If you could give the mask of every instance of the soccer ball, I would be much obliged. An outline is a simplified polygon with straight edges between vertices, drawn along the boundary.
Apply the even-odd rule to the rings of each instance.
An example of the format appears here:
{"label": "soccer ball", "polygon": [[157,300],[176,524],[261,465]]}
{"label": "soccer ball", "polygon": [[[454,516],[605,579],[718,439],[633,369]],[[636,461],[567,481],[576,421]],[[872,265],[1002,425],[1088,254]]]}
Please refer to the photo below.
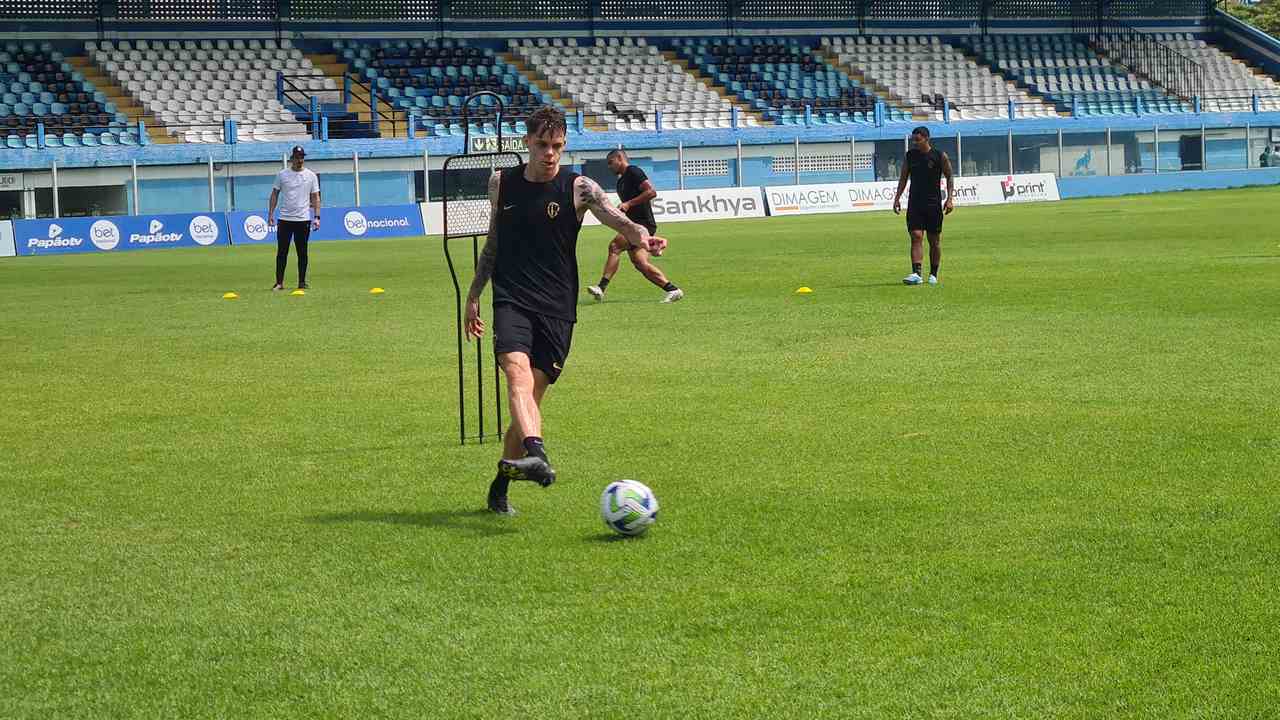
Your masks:
{"label": "soccer ball", "polygon": [[615,532],[628,536],[640,535],[657,520],[658,502],[652,491],[645,485],[633,480],[620,480],[608,484],[601,497],[601,513],[604,523]]}

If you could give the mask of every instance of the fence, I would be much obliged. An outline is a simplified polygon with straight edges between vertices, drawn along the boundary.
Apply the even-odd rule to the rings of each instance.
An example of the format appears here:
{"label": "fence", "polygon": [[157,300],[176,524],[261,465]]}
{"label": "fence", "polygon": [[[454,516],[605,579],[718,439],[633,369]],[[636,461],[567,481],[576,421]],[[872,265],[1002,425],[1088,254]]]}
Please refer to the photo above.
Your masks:
{"label": "fence", "polygon": [[[1280,167],[1280,126],[1122,129],[968,132],[963,127],[934,125],[934,144],[950,156],[958,177],[1048,173],[1063,179],[1152,175]],[[284,166],[284,156],[273,162],[204,162],[195,164],[76,168],[43,167],[0,173],[0,217],[26,218],[124,214],[222,212],[264,212],[275,174]],[[907,148],[906,127],[901,137],[892,139],[772,143],[687,147],[678,142],[659,148],[630,147],[631,160],[645,171],[659,191],[723,187],[800,185],[897,180]],[[408,157],[362,157],[355,155],[307,160],[321,179],[323,205],[359,207],[369,203],[398,204],[440,200],[442,158],[425,154]],[[604,159],[608,149],[577,151],[571,138],[563,163],[611,188],[616,181]],[[473,150],[482,151],[492,138],[472,138]]]}

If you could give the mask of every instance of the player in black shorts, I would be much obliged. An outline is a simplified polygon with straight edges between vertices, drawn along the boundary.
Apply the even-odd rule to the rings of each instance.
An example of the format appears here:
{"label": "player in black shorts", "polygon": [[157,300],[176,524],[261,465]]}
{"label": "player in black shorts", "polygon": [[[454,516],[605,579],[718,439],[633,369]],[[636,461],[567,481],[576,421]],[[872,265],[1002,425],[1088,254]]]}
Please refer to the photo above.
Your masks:
{"label": "player in black shorts", "polygon": [[[652,254],[660,256],[667,243],[665,239],[656,236],[656,227],[651,202],[658,194],[641,168],[630,164],[626,152],[621,149],[615,149],[608,154],[606,159],[611,170],[618,175],[617,192],[622,202],[620,209],[634,222],[644,227],[657,244]],[[600,284],[587,287],[588,293],[598,301],[602,301],[608,286],[619,267],[621,252],[627,251],[635,268],[651,282],[666,291],[662,303],[676,302],[684,297],[683,290],[670,282],[662,271],[651,263],[649,250],[632,246],[622,235],[617,235],[610,244]]]}
{"label": "player in black shorts", "polygon": [[[902,280],[907,285],[922,284],[921,269],[923,254],[923,236],[927,233],[930,249],[930,263],[929,284],[937,285],[940,266],[943,217],[953,211],[954,183],[951,163],[947,155],[931,145],[929,130],[924,126],[914,129],[911,136],[911,149],[907,152],[895,197],[893,209],[896,215],[901,212],[901,197],[910,179],[910,190],[907,213],[907,225],[911,240],[911,252],[912,272]],[[947,181],[947,198],[943,204],[939,182],[943,176]]]}
{"label": "player in black shorts", "polygon": [[479,297],[492,278],[496,361],[505,373],[512,422],[504,438],[504,453],[488,492],[487,508],[499,514],[514,515],[506,497],[511,480],[528,480],[547,488],[555,479],[542,438],[540,406],[547,388],[557,380],[567,361],[576,317],[578,278],[576,247],[582,219],[587,210],[628,240],[633,247],[649,247],[650,235],[613,206],[598,184],[559,165],[566,142],[566,125],[562,111],[547,105],[533,112],[527,119],[529,163],[492,174],[487,191],[491,207],[488,236],[468,294],[465,321],[468,339],[482,336],[486,327],[479,314]]}

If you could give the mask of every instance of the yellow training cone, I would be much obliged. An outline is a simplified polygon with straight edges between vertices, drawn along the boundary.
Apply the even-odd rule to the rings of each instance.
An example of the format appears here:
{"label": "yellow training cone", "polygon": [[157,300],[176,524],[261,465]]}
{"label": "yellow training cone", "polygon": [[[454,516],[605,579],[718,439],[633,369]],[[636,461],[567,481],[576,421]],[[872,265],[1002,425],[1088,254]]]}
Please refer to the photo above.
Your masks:
{"label": "yellow training cone", "polygon": [[300,288],[295,290],[290,293],[293,296],[303,296],[307,293],[302,289]]}
{"label": "yellow training cone", "polygon": [[222,297],[226,300],[232,300],[237,299],[240,297],[234,292],[226,292]]}
{"label": "yellow training cone", "polygon": [[806,286],[802,286],[795,291],[796,294],[810,294],[814,291],[812,289]]}
{"label": "yellow training cone", "polygon": [[379,287],[374,287],[368,292],[373,295],[377,295],[384,294],[385,290]]}

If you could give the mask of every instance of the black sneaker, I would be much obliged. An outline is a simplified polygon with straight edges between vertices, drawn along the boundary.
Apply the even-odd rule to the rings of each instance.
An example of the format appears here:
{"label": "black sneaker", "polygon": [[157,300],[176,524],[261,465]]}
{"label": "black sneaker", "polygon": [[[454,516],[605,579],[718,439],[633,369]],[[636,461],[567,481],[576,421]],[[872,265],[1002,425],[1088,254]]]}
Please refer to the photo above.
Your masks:
{"label": "black sneaker", "polygon": [[509,481],[526,481],[533,482],[544,488],[554,483],[556,476],[555,472],[548,462],[537,456],[528,456],[517,460],[500,460],[499,465],[499,472]]}
{"label": "black sneaker", "polygon": [[[515,509],[509,504],[505,490],[506,482],[500,482],[501,478],[495,478],[490,487],[487,499],[487,506],[490,511],[497,514],[507,516],[514,516],[517,514]],[[499,488],[500,483],[503,486],[501,492]]]}

